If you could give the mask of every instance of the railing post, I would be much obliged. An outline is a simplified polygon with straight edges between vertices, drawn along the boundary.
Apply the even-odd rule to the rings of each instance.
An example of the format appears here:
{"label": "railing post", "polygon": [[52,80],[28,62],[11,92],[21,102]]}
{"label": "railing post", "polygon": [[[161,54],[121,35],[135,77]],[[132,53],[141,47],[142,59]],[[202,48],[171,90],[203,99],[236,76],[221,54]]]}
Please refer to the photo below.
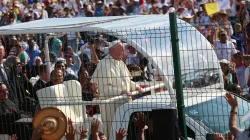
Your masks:
{"label": "railing post", "polygon": [[187,140],[186,122],[185,115],[185,108],[183,94],[182,76],[181,71],[180,57],[179,48],[179,43],[177,25],[176,13],[171,13],[169,14],[170,26],[171,42],[172,46],[172,50],[174,69],[175,82],[176,92],[177,103],[178,115],[178,121],[181,134],[181,137],[186,140]]}

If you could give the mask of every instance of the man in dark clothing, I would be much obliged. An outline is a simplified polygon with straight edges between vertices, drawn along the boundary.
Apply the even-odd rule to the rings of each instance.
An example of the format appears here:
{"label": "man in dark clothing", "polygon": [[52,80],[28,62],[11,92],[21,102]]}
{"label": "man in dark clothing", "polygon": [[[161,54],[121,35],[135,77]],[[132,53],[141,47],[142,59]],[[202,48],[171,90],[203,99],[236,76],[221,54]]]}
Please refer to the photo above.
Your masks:
{"label": "man in dark clothing", "polygon": [[22,65],[17,57],[13,56],[9,57],[8,57],[5,63],[9,65],[11,67],[12,71],[10,79],[8,82],[14,90],[10,92],[12,92],[15,93],[18,101],[18,105],[19,109],[26,111],[26,112],[35,113],[35,107],[34,107],[36,103],[37,97],[35,93],[35,91],[32,84],[27,77],[23,74],[22,69]]}
{"label": "man in dark clothing", "polygon": [[47,72],[46,65],[41,65],[39,68],[39,76],[40,76],[39,80],[35,83],[34,87],[35,91],[37,91],[45,87],[47,82],[49,81],[48,76],[49,72]]}
{"label": "man in dark clothing", "polygon": [[[27,115],[26,114],[26,113],[18,109],[18,108],[15,103],[10,100],[9,99],[8,97],[9,93],[7,87],[2,83],[0,83],[0,133],[12,135],[13,134],[17,134],[18,139],[23,140],[30,139],[32,133],[33,132],[28,130],[32,130],[25,125],[29,125],[31,126],[31,123],[29,124],[16,123],[14,122],[22,118],[28,118],[31,116]],[[33,127],[29,127],[31,128]]]}
{"label": "man in dark clothing", "polygon": [[75,75],[68,73],[65,69],[65,65],[63,61],[57,61],[55,65],[55,69],[61,69],[64,74],[64,81],[74,80],[78,80],[78,79]]}

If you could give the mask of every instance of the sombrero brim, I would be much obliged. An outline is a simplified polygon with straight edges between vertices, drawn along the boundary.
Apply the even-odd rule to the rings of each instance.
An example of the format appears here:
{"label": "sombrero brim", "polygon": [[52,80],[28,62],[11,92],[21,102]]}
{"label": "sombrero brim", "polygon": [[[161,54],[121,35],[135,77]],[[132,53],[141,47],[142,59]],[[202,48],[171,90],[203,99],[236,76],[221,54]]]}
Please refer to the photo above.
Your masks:
{"label": "sombrero brim", "polygon": [[52,107],[48,107],[48,108],[41,109],[38,113],[37,112],[33,118],[32,123],[34,128],[36,128],[41,122],[45,117],[53,117],[58,118],[58,128],[54,133],[50,134],[43,134],[42,137],[43,139],[48,140],[56,140],[60,139],[64,136],[67,129],[67,119],[63,112],[56,108]]}

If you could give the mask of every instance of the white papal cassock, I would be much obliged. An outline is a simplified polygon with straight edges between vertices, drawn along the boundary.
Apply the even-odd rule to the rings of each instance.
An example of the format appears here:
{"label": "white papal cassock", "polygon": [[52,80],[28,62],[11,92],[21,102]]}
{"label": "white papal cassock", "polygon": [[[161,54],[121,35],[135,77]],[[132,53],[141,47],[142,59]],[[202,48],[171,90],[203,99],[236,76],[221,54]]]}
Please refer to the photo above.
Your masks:
{"label": "white papal cassock", "polygon": [[[100,99],[108,99],[117,96],[121,95],[122,90],[123,91],[128,91],[130,92],[135,91],[137,86],[135,82],[131,81],[131,76],[128,69],[123,61],[118,61],[112,58],[112,56],[108,55],[103,59],[101,60],[97,66],[96,70],[95,70],[91,80],[91,83],[96,83],[98,87],[100,95]],[[119,99],[109,104],[104,104],[100,105],[101,109],[102,120],[104,128],[104,134],[109,138],[110,131],[113,119],[116,109],[121,105],[128,102],[131,99],[129,98],[125,99]],[[111,131],[115,131],[116,130],[111,130]]]}

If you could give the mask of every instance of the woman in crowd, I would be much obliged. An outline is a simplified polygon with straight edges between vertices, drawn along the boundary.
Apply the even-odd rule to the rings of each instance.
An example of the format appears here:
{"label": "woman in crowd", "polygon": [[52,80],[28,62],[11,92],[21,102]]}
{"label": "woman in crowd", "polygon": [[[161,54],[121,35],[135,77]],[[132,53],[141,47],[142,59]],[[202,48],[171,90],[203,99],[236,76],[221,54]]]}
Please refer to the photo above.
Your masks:
{"label": "woman in crowd", "polygon": [[[78,75],[80,83],[81,83],[82,89],[82,100],[87,101],[92,101],[94,97],[95,98],[98,98],[99,96],[99,92],[97,86],[97,85],[90,83],[90,79],[89,74],[87,70],[88,69],[82,68],[81,68],[79,72],[79,75]],[[97,105],[87,105],[86,107],[87,111],[87,114],[91,116],[93,116],[95,114],[100,112],[99,110],[99,106]]]}

